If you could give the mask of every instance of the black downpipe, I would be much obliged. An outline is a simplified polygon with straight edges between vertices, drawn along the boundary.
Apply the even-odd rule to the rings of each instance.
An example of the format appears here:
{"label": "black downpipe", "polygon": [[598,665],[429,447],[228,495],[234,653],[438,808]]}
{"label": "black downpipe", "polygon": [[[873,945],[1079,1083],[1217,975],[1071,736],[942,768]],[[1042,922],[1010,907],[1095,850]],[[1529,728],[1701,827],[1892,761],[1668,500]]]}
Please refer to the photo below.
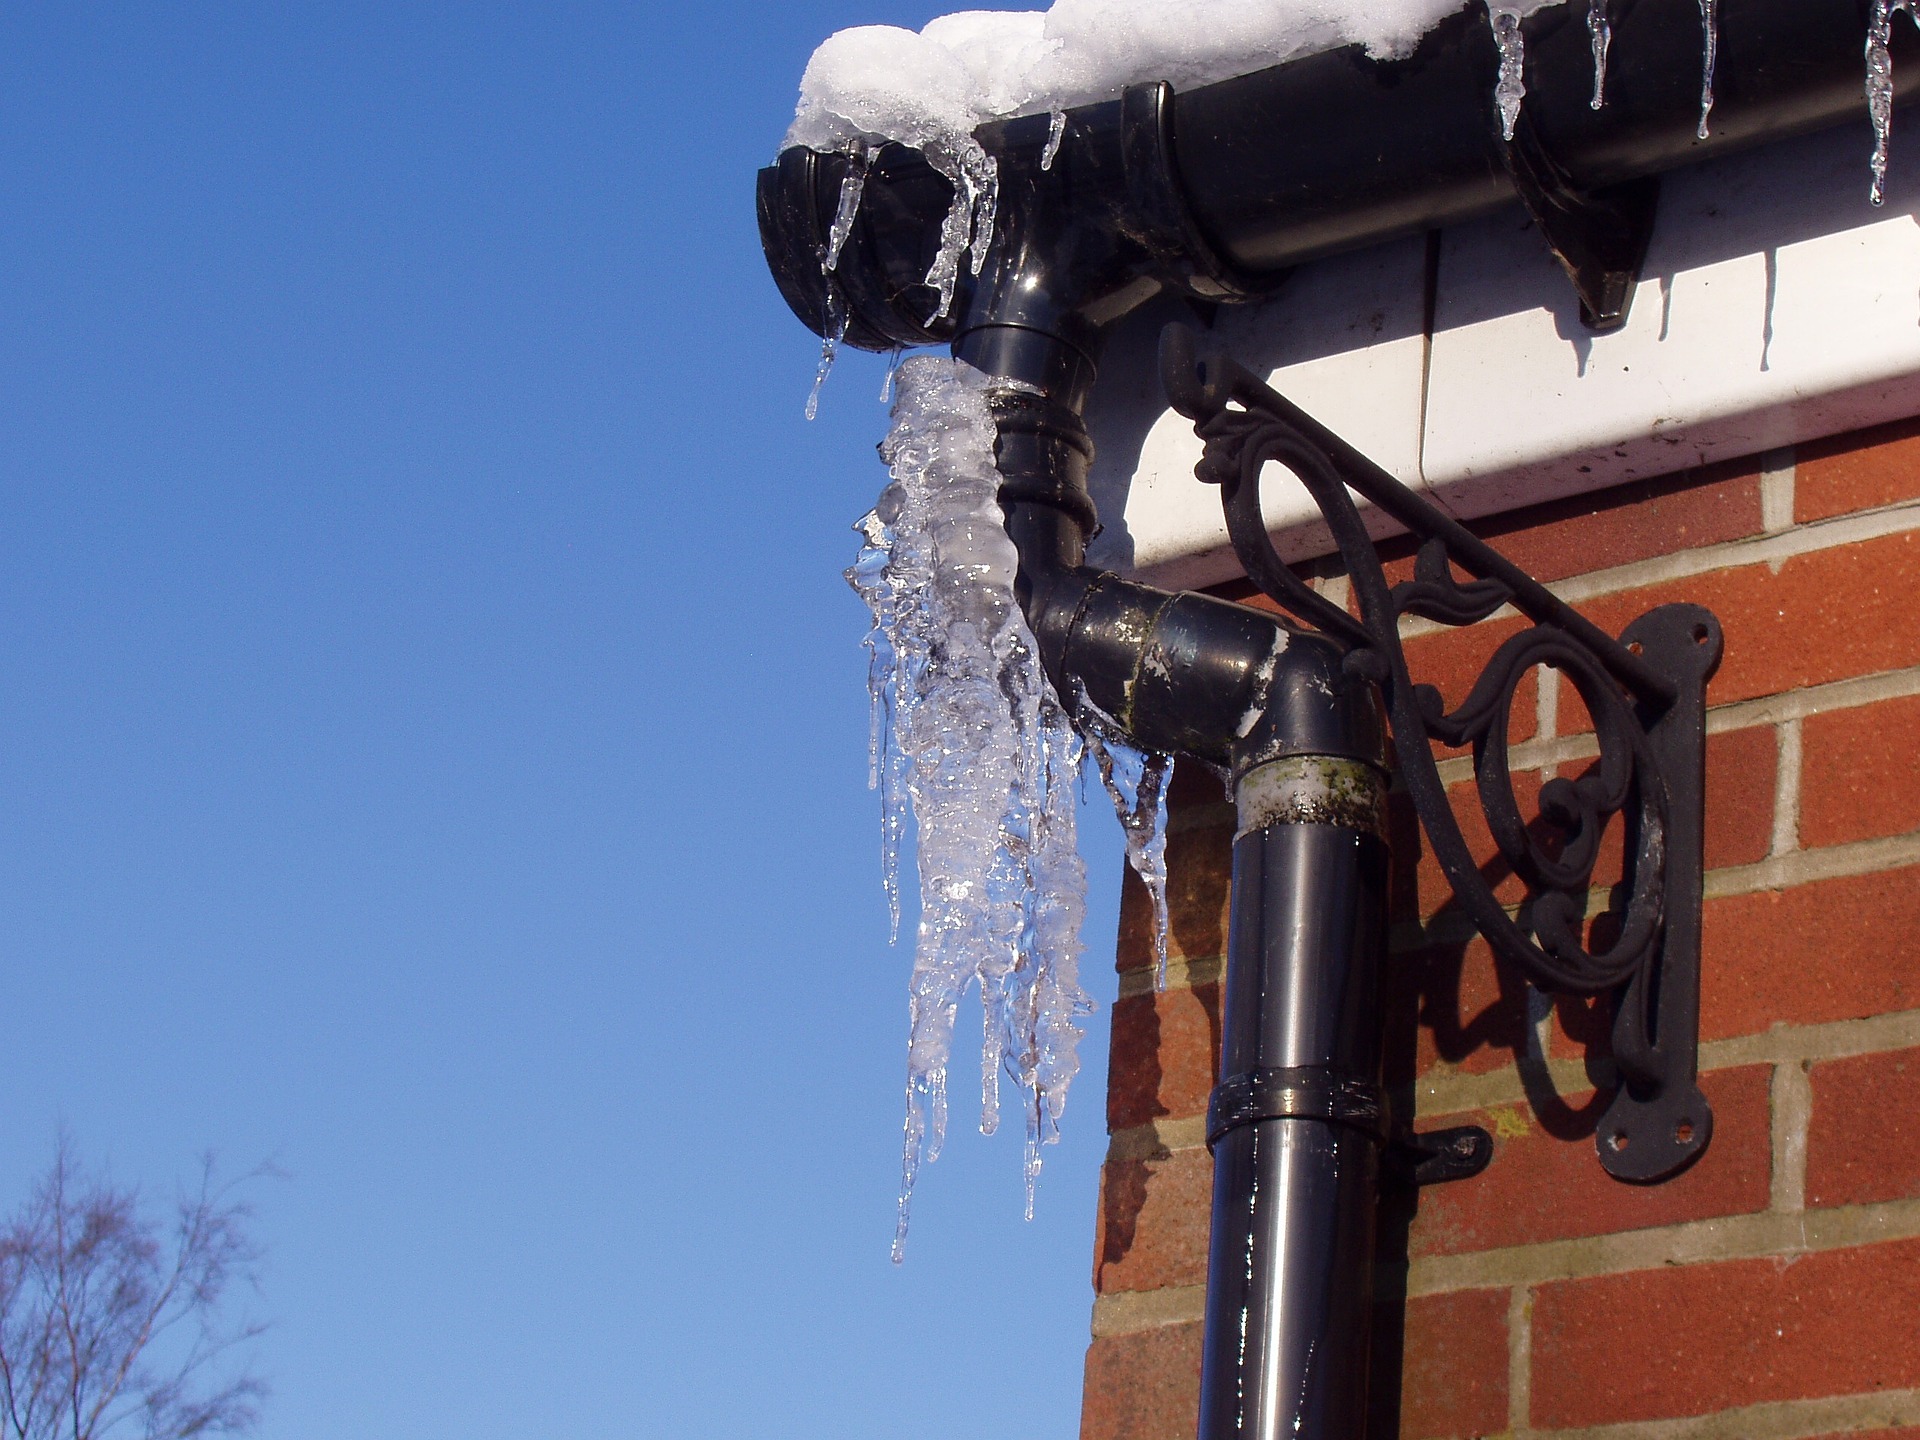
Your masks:
{"label": "black downpipe", "polygon": [[[1380,1083],[1387,848],[1377,826],[1355,817],[1314,821],[1287,818],[1238,836],[1234,850],[1220,1085],[1209,1121],[1214,1178],[1199,1434],[1203,1437],[1333,1437],[1350,1440],[1365,1433],[1376,1202],[1385,1125]],[[1264,1088],[1255,1117],[1233,1125],[1229,1097]],[[1384,776],[1362,779],[1384,796]]]}
{"label": "black downpipe", "polygon": [[[1498,63],[1482,0],[1470,0],[1402,62],[1378,63],[1351,47],[1176,96],[1166,85],[1133,86],[1121,99],[1070,111],[1056,162],[1043,169],[1047,116],[988,124],[977,132],[1003,177],[997,232],[979,276],[963,283],[953,317],[929,318],[938,298],[924,283],[952,191],[916,152],[891,144],[872,157],[861,210],[830,282],[820,266],[848,157],[791,149],[759,176],[759,221],[770,267],[786,301],[817,334],[827,332],[831,284],[847,313],[846,343],[872,350],[935,343],[1008,386],[995,392],[1002,507],[1022,561],[1017,590],[1059,693],[1083,692],[1145,748],[1192,754],[1230,772],[1238,805],[1220,1079],[1208,1117],[1215,1176],[1200,1433],[1202,1440],[1361,1440],[1365,1427],[1373,1227],[1384,1136],[1379,988],[1385,936],[1384,739],[1378,691],[1344,666],[1341,646],[1269,614],[1196,594],[1171,594],[1085,566],[1085,542],[1097,522],[1084,480],[1093,449],[1081,419],[1108,324],[1162,289],[1213,304],[1254,298],[1281,281],[1288,266],[1404,233],[1455,223],[1506,205],[1544,173],[1573,198],[1636,182],[1692,160],[1858,118],[1868,0],[1743,0],[1723,26],[1711,139],[1696,140],[1701,35],[1696,0],[1616,0],[1607,108],[1594,113],[1585,6],[1566,4],[1529,17],[1522,165],[1500,141],[1491,101]],[[1920,41],[1900,27],[1893,48],[1902,101],[1920,85]]]}

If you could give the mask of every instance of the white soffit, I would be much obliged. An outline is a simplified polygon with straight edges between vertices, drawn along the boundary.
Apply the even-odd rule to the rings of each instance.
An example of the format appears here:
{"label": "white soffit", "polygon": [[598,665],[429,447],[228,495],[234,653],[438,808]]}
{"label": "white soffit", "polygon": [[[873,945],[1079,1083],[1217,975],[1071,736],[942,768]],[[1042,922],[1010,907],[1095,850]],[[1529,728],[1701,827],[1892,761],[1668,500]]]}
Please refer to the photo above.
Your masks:
{"label": "white soffit", "polygon": [[[1920,150],[1895,138],[1888,207],[1875,211],[1866,200],[1869,133],[1863,123],[1668,175],[1642,284],[1626,327],[1598,337],[1580,327],[1573,291],[1519,207],[1442,235],[1432,287],[1433,334],[1426,335],[1427,244],[1419,237],[1302,267],[1267,304],[1220,312],[1215,330],[1230,349],[1292,399],[1404,481],[1461,516],[1482,515],[1792,444],[1920,412]],[[1161,304],[1127,321],[1113,340],[1089,420],[1099,451],[1092,483],[1106,526],[1092,558],[1172,586],[1214,583],[1240,572],[1226,545],[1217,492],[1191,477],[1200,448],[1186,423],[1166,409],[1151,362],[1155,335],[1178,310]],[[1283,557],[1303,558],[1331,548],[1298,482],[1270,466],[1262,497]]]}
{"label": "white soffit", "polygon": [[[1221,308],[1212,331],[1234,355],[1402,481],[1420,487],[1420,421],[1425,354],[1426,240],[1416,236],[1305,266],[1290,276],[1273,299],[1258,306]],[[1198,323],[1185,305],[1163,300],[1128,318],[1109,344],[1087,418],[1097,451],[1089,484],[1105,526],[1088,550],[1091,562],[1177,586],[1207,585],[1240,573],[1228,546],[1218,490],[1193,477],[1202,448],[1189,422],[1167,407],[1157,368],[1158,331],[1170,320]],[[1317,512],[1303,487],[1286,472],[1270,466],[1261,488],[1268,526],[1293,538],[1288,558],[1302,558],[1330,547],[1290,534],[1316,522]]]}

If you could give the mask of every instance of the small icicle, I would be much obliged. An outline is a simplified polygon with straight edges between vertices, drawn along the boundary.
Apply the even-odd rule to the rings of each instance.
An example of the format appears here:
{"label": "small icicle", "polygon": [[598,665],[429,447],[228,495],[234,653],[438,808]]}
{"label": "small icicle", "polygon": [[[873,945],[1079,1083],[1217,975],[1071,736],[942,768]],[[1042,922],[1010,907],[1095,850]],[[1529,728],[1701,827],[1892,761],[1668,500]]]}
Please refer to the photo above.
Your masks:
{"label": "small icicle", "polygon": [[897,345],[891,350],[889,361],[883,376],[883,381],[879,396],[879,403],[886,405],[891,404],[895,376],[900,364],[904,351],[904,347]]}
{"label": "small icicle", "polygon": [[922,150],[926,160],[948,180],[953,188],[953,199],[942,225],[939,245],[924,282],[939,293],[939,303],[929,320],[941,320],[951,313],[963,258],[971,252],[970,272],[978,274],[991,241],[997,208],[998,186],[997,162],[970,136],[956,151],[935,143]]}
{"label": "small icicle", "polygon": [[1718,42],[1718,16],[1719,0],[1699,0],[1703,31],[1703,74],[1697,139],[1704,140],[1709,139],[1709,119],[1714,103],[1714,89]]}
{"label": "small icicle", "polygon": [[1871,172],[1870,201],[1876,208],[1884,203],[1894,96],[1892,56],[1889,49],[1893,13],[1900,10],[1913,14],[1908,0],[1873,0],[1865,50],[1866,72],[1865,87],[1875,140],[1870,165]]}
{"label": "small icicle", "polygon": [[852,228],[863,193],[869,164],[869,155],[866,146],[857,144],[849,155],[849,168],[842,181],[835,216],[830,228],[827,245],[822,257],[822,272],[831,275],[837,267],[839,257]]}
{"label": "small icicle", "polygon": [[826,282],[826,331],[813,385],[805,407],[805,417],[810,422],[816,418],[821,392],[835,362],[839,346],[845,335],[848,323],[848,315],[845,300],[830,275]]}
{"label": "small icicle", "polygon": [[1063,139],[1066,121],[1066,113],[1062,110],[1055,110],[1051,113],[1049,134],[1041,156],[1041,168],[1043,172],[1050,170]]}
{"label": "small icicle", "polygon": [[1591,0],[1587,21],[1590,34],[1594,69],[1594,86],[1589,108],[1597,112],[1604,108],[1608,57],[1611,41],[1611,29],[1607,11],[1607,0]]}
{"label": "small icicle", "polygon": [[999,185],[996,160],[976,144],[968,157],[973,163],[973,208],[969,268],[975,276],[980,273],[991,243],[996,220]]}
{"label": "small icicle", "polygon": [[1510,9],[1496,7],[1495,0],[1487,0],[1492,27],[1500,58],[1499,78],[1495,90],[1495,100],[1501,119],[1503,140],[1511,142],[1526,90],[1524,82],[1524,42],[1518,13]]}
{"label": "small icicle", "polygon": [[1116,725],[1082,696],[1078,724],[1122,827],[1129,863],[1148,891],[1153,913],[1156,989],[1164,990],[1167,979],[1169,935],[1166,864],[1167,788],[1172,775],[1173,756],[1162,753],[1143,753],[1126,743]]}

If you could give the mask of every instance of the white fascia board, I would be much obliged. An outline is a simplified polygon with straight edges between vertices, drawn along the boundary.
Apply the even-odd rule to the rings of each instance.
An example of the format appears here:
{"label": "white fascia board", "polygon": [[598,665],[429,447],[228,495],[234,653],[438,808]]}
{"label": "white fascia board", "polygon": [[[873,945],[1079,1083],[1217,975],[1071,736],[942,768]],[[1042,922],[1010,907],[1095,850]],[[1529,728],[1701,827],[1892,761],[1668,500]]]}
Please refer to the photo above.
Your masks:
{"label": "white fascia board", "polygon": [[[1877,211],[1866,202],[1865,125],[1836,130],[1668,175],[1642,284],[1626,327],[1599,337],[1581,328],[1571,288],[1520,209],[1443,234],[1432,272],[1420,237],[1300,268],[1265,305],[1221,311],[1215,328],[1228,347],[1297,403],[1406,482],[1459,516],[1480,516],[1805,441],[1920,412],[1920,149],[1895,143],[1890,205]],[[1191,478],[1199,443],[1159,395],[1151,349],[1167,306],[1130,319],[1114,339],[1089,421],[1096,440],[1095,499],[1109,523],[1092,553],[1095,560],[1171,586],[1213,583],[1239,573],[1225,540],[1217,493]],[[1326,552],[1325,532],[1298,482],[1271,466],[1262,497],[1282,555],[1292,560]]]}

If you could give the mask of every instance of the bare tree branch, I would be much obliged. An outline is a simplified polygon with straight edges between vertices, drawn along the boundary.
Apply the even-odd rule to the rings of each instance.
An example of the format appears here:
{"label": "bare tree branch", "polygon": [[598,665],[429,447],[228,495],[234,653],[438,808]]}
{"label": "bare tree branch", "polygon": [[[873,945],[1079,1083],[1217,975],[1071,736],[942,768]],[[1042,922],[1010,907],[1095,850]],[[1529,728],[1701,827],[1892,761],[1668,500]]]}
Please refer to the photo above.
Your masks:
{"label": "bare tree branch", "polygon": [[238,1188],[264,1171],[219,1184],[211,1156],[203,1160],[198,1190],[182,1196],[168,1241],[159,1222],[144,1215],[137,1190],[119,1188],[83,1168],[63,1135],[51,1167],[16,1214],[0,1222],[0,1440],[180,1440],[245,1433],[255,1426],[265,1387],[257,1377],[234,1363],[236,1349],[259,1335],[263,1327],[224,1314],[235,1283],[251,1287],[260,1256]]}

